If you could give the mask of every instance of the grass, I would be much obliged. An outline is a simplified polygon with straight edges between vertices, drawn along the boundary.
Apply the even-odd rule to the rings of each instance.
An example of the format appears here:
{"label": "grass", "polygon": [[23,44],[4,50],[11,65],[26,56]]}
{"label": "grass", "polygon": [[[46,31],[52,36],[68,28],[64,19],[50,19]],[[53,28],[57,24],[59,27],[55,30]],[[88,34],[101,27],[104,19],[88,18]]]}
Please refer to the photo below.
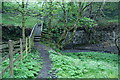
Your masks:
{"label": "grass", "polygon": [[[41,57],[40,59],[38,52],[31,52],[33,53],[28,53],[28,55],[24,60],[23,58],[23,63],[21,63],[18,67],[14,67],[14,78],[36,78],[39,72],[42,67]],[[2,62],[2,69],[5,69],[9,64],[9,59],[8,59]],[[9,70],[7,71],[6,71],[2,77],[5,78],[10,78]],[[18,58],[16,57],[20,55],[18,54],[17,53],[14,57],[14,59]],[[15,66],[21,61],[16,61],[18,62],[15,62],[14,66]]]}
{"label": "grass", "polygon": [[118,19],[113,19],[111,20],[106,21],[109,23],[118,23]]}
{"label": "grass", "polygon": [[[6,14],[2,14],[2,23],[5,24],[11,25],[20,26],[22,25],[22,19],[21,15],[13,16],[15,15]],[[29,28],[33,27],[35,23],[39,22],[40,20],[35,17],[29,16],[24,17],[27,18],[26,21],[25,25],[28,29]]]}
{"label": "grass", "polygon": [[104,27],[108,27],[109,26],[118,24],[119,22],[117,18],[115,19],[105,19],[103,18],[101,19],[97,22],[99,26]]}
{"label": "grass", "polygon": [[49,51],[51,59],[52,59],[53,63],[53,65],[52,70],[56,70],[56,74],[58,77],[59,78],[118,78],[118,55],[116,54],[101,53],[95,52],[88,52],[72,53],[63,53],[63,55],[58,55],[57,52],[55,52],[51,50],[52,51]]}

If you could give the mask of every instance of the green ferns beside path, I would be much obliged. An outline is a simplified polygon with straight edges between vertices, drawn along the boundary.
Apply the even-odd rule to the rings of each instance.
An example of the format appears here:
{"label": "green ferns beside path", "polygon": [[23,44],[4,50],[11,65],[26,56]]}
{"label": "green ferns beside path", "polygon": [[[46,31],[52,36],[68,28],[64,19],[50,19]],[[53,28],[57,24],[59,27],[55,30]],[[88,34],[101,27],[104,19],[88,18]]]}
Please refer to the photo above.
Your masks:
{"label": "green ferns beside path", "polygon": [[51,53],[50,56],[53,62],[53,68],[51,69],[56,70],[57,73],[55,74],[60,78],[118,78],[118,62],[117,64],[118,59],[118,55],[116,54],[101,53],[95,52],[88,52],[72,53],[63,53],[63,55],[58,55],[53,51],[48,51]]}
{"label": "green ferns beside path", "polygon": [[[38,74],[38,73],[42,67],[42,64],[41,59],[38,53],[39,52],[34,52],[36,53],[28,53],[28,56],[23,60],[23,64],[22,62],[18,67],[14,67],[14,78],[36,78]],[[3,69],[7,67],[5,66],[8,66],[9,62],[9,60],[4,60],[6,61],[2,62],[2,67]],[[8,71],[4,73],[3,78],[10,78],[9,69]],[[21,61],[17,61],[14,65],[15,66]],[[16,57],[20,54],[17,54],[13,57],[16,58],[18,58]]]}

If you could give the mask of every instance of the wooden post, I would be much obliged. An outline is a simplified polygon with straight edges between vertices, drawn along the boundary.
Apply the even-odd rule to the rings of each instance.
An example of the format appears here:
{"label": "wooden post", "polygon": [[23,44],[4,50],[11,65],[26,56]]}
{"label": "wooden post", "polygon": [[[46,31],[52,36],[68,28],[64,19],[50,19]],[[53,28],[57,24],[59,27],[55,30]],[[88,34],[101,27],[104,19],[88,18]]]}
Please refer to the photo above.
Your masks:
{"label": "wooden post", "polygon": [[12,79],[14,75],[13,70],[13,44],[12,40],[9,40],[8,44],[9,46],[9,58],[10,70],[10,76]]}
{"label": "wooden post", "polygon": [[31,37],[31,47],[34,45],[33,40],[34,42],[34,37]]}
{"label": "wooden post", "polygon": [[28,52],[28,41],[26,36],[26,56]]}
{"label": "wooden post", "polygon": [[22,63],[23,52],[23,48],[22,39],[20,37],[20,51],[21,57],[21,61]]}
{"label": "wooden post", "polygon": [[29,52],[31,52],[31,38],[29,36]]}

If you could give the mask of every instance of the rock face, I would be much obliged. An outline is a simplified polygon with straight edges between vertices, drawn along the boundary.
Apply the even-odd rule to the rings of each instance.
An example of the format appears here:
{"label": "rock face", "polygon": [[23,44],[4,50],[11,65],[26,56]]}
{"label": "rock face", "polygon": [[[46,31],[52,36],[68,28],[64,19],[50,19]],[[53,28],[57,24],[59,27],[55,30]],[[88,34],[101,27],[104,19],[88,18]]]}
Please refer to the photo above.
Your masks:
{"label": "rock face", "polygon": [[117,38],[118,34],[120,37],[120,33],[119,30],[120,32],[120,27],[117,25],[116,25],[112,27],[102,28],[95,28],[91,29],[93,30],[93,33],[87,33],[83,30],[78,30],[75,35],[74,38],[73,42],[71,43],[74,44],[88,44],[91,43],[89,44],[93,43],[97,43],[109,41],[113,41],[116,36]]}
{"label": "rock face", "polygon": [[81,49],[90,49],[94,50],[95,48],[97,51],[97,48],[102,48],[98,50],[103,50],[104,52],[104,48],[106,52],[108,50],[109,52],[109,49],[113,49],[113,51],[117,52],[117,49],[114,43],[115,37],[120,36],[120,26],[118,25],[112,25],[114,26],[104,27],[99,27],[93,28],[90,30],[94,32],[92,32],[88,33],[84,30],[79,29],[76,33],[72,42],[68,45],[67,44],[65,48],[72,49],[70,48]]}
{"label": "rock face", "polygon": [[88,43],[87,39],[88,41],[88,37],[86,37],[87,35],[84,30],[79,30],[81,31],[77,31],[75,34],[74,39],[72,43],[75,44],[84,44]]}
{"label": "rock face", "polygon": [[97,43],[109,41],[114,41],[114,38],[118,36],[120,36],[120,32],[118,31],[120,31],[120,27],[117,25],[116,25],[112,27],[102,28],[93,28],[93,32],[92,33],[88,33],[83,30],[81,30],[77,31],[74,37],[74,39],[72,43],[73,44],[82,44]]}

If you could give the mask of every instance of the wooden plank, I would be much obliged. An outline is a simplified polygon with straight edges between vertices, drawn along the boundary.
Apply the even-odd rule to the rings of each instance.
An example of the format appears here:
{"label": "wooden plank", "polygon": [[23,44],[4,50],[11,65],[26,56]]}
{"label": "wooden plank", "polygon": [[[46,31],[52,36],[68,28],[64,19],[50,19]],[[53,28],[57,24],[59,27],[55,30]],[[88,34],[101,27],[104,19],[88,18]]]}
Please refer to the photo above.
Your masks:
{"label": "wooden plank", "polygon": [[0,45],[0,49],[2,49],[2,45]]}
{"label": "wooden plank", "polygon": [[21,58],[21,62],[22,62],[23,50],[23,45],[21,37],[20,39],[20,50]]}
{"label": "wooden plank", "polygon": [[31,38],[29,36],[29,52],[31,52]]}
{"label": "wooden plank", "polygon": [[20,53],[20,48],[16,49],[15,48],[14,53]]}
{"label": "wooden plank", "polygon": [[2,50],[0,48],[0,52],[2,55]]}
{"label": "wooden plank", "polygon": [[21,55],[20,55],[12,62],[14,63],[20,59]]}
{"label": "wooden plank", "polygon": [[1,50],[3,52],[1,53],[5,52],[9,52],[9,49],[5,49]]}
{"label": "wooden plank", "polygon": [[[10,67],[10,63],[7,67],[7,68],[4,69],[0,74],[1,75],[5,73],[3,72],[6,72]],[[12,62],[15,63],[18,59],[19,61],[19,59],[21,55],[20,55]]]}
{"label": "wooden plank", "polygon": [[16,47],[20,47],[20,45],[14,45],[14,49]]}
{"label": "wooden plank", "polygon": [[[17,60],[14,60],[14,64],[21,56],[22,55],[18,56]],[[26,58],[27,56],[26,54],[25,57],[24,55],[22,59]],[[17,67],[21,64],[19,63],[15,66]]]}
{"label": "wooden plank", "polygon": [[[6,53],[4,52],[8,53],[9,51],[9,49],[3,49],[5,50],[0,50],[1,51],[3,52],[1,53]],[[20,48],[15,48],[14,51],[15,53],[20,51]]]}
{"label": "wooden plank", "polygon": [[23,49],[27,48],[26,47],[26,44],[23,44]]}
{"label": "wooden plank", "polygon": [[12,40],[9,40],[9,58],[10,70],[10,76],[12,79],[14,75],[13,70],[13,44]]}
{"label": "wooden plank", "polygon": [[14,45],[19,44],[20,44],[20,41],[14,41],[13,43]]}
{"label": "wooden plank", "polygon": [[22,43],[25,44],[26,42],[26,40],[22,40]]}
{"label": "wooden plank", "polygon": [[2,75],[10,68],[10,64],[8,67],[7,65],[7,69],[6,67],[1,73],[0,71],[0,75]]}
{"label": "wooden plank", "polygon": [[6,56],[2,58],[2,61],[6,60],[9,56],[10,55],[6,55]]}
{"label": "wooden plank", "polygon": [[8,48],[8,44],[2,44],[4,45],[0,45],[0,49],[3,49]]}
{"label": "wooden plank", "polygon": [[37,23],[36,23],[33,28],[31,32],[30,37],[32,37],[34,31],[37,25]]}
{"label": "wooden plank", "polygon": [[26,36],[26,56],[28,52],[28,38]]}
{"label": "wooden plank", "polygon": [[8,42],[0,42],[0,44],[8,44]]}
{"label": "wooden plank", "polygon": [[[2,58],[2,61],[6,60],[9,56],[10,55],[6,55],[6,56]],[[15,54],[14,52],[13,55]]]}
{"label": "wooden plank", "polygon": [[27,50],[23,50],[23,53],[27,52],[25,51]]}
{"label": "wooden plank", "polygon": [[[23,53],[26,53],[26,49],[25,50],[24,48]],[[27,50],[28,52],[29,53],[28,49],[29,51],[29,48],[28,48]]]}
{"label": "wooden plank", "polygon": [[[12,78],[14,76],[14,72],[13,72],[13,63],[14,63],[21,58],[21,55],[18,56],[13,62],[13,56],[16,52],[20,51],[22,54],[24,52],[28,53],[29,51],[28,50],[29,48],[28,48],[28,40],[26,39],[26,41],[23,41],[25,43],[25,45],[22,45],[22,48],[24,48],[25,47],[25,51],[21,51],[20,49],[17,49],[17,50],[13,51],[13,42],[10,39],[8,43],[9,44],[8,47],[9,47],[9,55],[7,55],[6,56],[2,58],[2,61],[6,60],[9,57],[9,59],[10,61],[9,62],[10,63],[9,66],[7,66],[7,68],[4,69],[0,74],[2,74],[5,72],[10,68],[10,74]],[[14,44],[19,44],[20,43],[20,41],[15,41]],[[28,55],[24,56],[24,58]],[[20,46],[20,45],[17,45],[17,46]],[[23,49],[22,49],[23,50]]]}
{"label": "wooden plank", "polygon": [[[22,54],[22,59],[26,58],[27,56],[28,55],[23,56]],[[15,66],[18,67],[19,67],[20,63],[19,63]],[[25,52],[25,51],[24,50],[24,52]],[[28,52],[29,54],[29,51]]]}
{"label": "wooden plank", "polygon": [[23,58],[23,59],[27,57],[27,56],[26,54]]}

